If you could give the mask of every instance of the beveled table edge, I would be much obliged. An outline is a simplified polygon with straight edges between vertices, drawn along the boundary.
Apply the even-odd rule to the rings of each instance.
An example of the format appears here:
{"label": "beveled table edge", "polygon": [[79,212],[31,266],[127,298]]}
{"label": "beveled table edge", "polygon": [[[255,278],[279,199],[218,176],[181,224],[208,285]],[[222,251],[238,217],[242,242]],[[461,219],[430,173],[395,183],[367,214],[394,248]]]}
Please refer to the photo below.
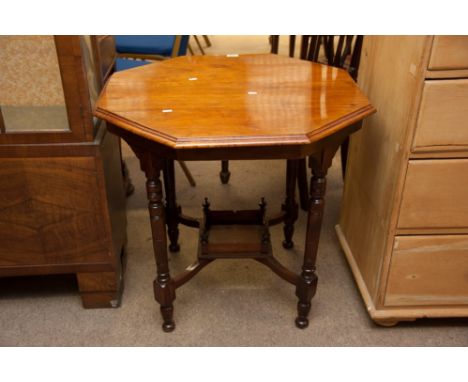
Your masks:
{"label": "beveled table edge", "polygon": [[96,117],[103,119],[129,132],[175,149],[217,148],[228,147],[251,147],[266,146],[289,145],[305,145],[313,143],[326,137],[332,134],[338,130],[354,123],[376,112],[376,108],[369,104],[355,111],[329,123],[314,131],[307,134],[298,134],[271,136],[256,136],[240,137],[230,136],[212,137],[178,138],[154,130],[136,122],[122,117],[103,109],[97,107],[94,113]]}

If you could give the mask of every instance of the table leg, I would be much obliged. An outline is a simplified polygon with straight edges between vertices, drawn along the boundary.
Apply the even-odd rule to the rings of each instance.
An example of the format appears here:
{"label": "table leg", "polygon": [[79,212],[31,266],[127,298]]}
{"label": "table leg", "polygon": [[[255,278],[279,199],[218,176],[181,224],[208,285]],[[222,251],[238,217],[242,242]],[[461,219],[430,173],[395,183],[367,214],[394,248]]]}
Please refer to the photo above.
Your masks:
{"label": "table leg", "polygon": [[221,161],[222,167],[221,172],[219,173],[222,184],[226,184],[230,181],[229,180],[231,174],[229,170],[229,161],[227,160],[223,160]]}
{"label": "table leg", "polygon": [[181,249],[178,243],[179,232],[178,225],[179,221],[178,216],[179,212],[176,201],[175,183],[175,179],[174,160],[170,159],[166,159],[165,167],[163,172],[164,174],[164,182],[166,205],[166,221],[168,230],[168,234],[170,242],[169,249],[172,252],[177,252]]}
{"label": "table leg", "polygon": [[282,207],[286,214],[285,218],[284,231],[284,235],[283,248],[289,249],[293,247],[293,243],[292,239],[294,231],[294,224],[298,217],[298,206],[295,200],[296,186],[298,172],[298,168],[299,162],[296,160],[287,160],[286,179],[286,198],[284,203]]}
{"label": "table leg", "polygon": [[309,158],[309,166],[312,172],[312,176],[310,186],[310,198],[308,212],[308,216],[304,257],[302,271],[296,289],[296,295],[299,299],[297,308],[298,310],[298,315],[295,321],[297,328],[306,328],[309,322],[308,317],[311,307],[311,301],[316,292],[317,283],[318,279],[316,273],[316,260],[325,203],[324,199],[326,188],[326,175],[331,164],[334,154],[340,145],[335,145],[325,149]]}
{"label": "table leg", "polygon": [[173,302],[175,299],[175,288],[170,275],[168,263],[165,215],[165,210],[163,202],[162,183],[160,179],[160,175],[165,163],[164,159],[158,158],[150,153],[145,153],[139,155],[142,168],[145,172],[147,179],[146,185],[151,226],[153,241],[153,246],[157,270],[157,276],[153,283],[155,299],[160,304],[160,308],[163,319],[162,329],[167,332],[174,330],[175,326],[173,319]]}
{"label": "table leg", "polygon": [[307,171],[307,162],[305,158],[299,160],[298,171],[298,177],[297,181],[299,192],[299,196],[301,210],[308,211],[308,204],[309,198],[308,194]]}

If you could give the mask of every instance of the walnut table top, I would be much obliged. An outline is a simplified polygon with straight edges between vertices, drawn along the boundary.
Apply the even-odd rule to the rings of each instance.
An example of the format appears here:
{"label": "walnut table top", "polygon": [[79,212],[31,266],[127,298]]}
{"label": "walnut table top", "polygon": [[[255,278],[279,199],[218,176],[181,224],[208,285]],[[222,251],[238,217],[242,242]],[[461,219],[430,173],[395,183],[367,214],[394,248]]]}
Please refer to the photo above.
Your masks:
{"label": "walnut table top", "polygon": [[326,137],[374,112],[373,108],[346,71],[320,64],[271,54],[212,56],[184,56],[117,73],[112,76],[97,103],[96,115],[129,132],[176,149],[277,145],[306,145]]}

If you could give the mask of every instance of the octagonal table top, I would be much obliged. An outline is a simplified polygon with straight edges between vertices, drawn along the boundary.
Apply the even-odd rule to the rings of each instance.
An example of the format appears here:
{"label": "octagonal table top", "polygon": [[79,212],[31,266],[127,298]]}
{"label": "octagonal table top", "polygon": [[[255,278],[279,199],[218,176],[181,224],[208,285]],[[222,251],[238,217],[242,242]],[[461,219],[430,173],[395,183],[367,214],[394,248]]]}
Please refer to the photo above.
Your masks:
{"label": "octagonal table top", "polygon": [[178,149],[187,148],[292,145],[306,145],[327,137],[376,111],[346,71],[317,63],[271,54],[244,55],[210,56],[183,56],[116,73],[109,80],[96,105],[95,115],[121,128],[145,138]]}

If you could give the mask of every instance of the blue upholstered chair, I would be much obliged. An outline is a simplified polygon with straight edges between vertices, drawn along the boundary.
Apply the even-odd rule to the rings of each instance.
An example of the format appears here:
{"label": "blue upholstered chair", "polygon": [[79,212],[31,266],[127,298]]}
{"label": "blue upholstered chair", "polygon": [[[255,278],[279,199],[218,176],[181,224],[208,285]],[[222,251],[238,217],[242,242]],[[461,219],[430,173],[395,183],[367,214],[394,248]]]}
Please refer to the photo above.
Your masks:
{"label": "blue upholstered chair", "polygon": [[123,58],[116,58],[115,65],[115,71],[121,71],[126,70],[145,65],[151,63],[151,61],[145,60],[139,60]]}
{"label": "blue upholstered chair", "polygon": [[116,67],[116,71],[124,70],[144,65],[150,62],[146,60],[160,60],[178,56],[185,55],[187,51],[189,36],[187,35],[182,36],[176,35],[114,35],[117,54]]}
{"label": "blue upholstered chair", "polygon": [[148,58],[165,58],[178,56],[186,54],[189,37],[188,35],[181,36],[169,35],[116,35],[115,38],[117,54],[127,56],[135,55],[139,57],[144,56]]}

